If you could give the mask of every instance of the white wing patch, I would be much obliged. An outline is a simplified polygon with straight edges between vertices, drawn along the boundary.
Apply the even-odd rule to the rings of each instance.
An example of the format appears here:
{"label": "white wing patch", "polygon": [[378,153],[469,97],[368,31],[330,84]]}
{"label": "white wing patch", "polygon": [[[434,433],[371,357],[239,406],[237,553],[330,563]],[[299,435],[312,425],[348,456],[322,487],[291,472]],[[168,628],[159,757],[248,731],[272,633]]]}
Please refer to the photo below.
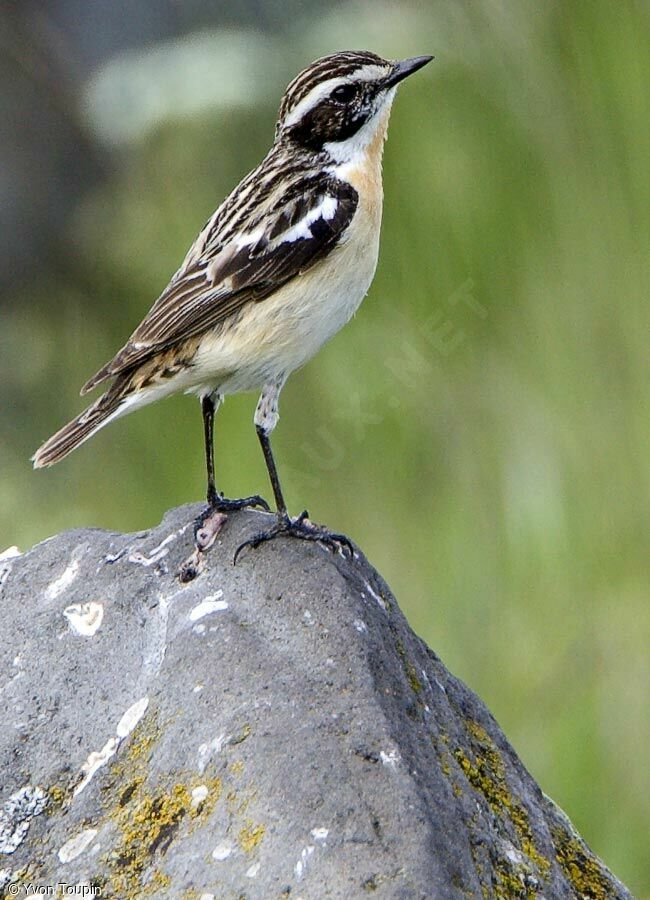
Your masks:
{"label": "white wing patch", "polygon": [[325,196],[319,205],[313,208],[304,218],[282,234],[280,243],[290,243],[300,239],[311,239],[313,236],[310,226],[316,221],[321,218],[326,221],[330,221],[334,216],[338,206],[338,201],[335,197],[329,196]]}
{"label": "white wing patch", "polygon": [[235,244],[238,249],[251,245],[256,244],[263,235],[265,230],[263,225],[250,232],[242,235],[236,239]]}
{"label": "white wing patch", "polygon": [[[264,224],[256,228],[252,231],[246,232],[233,240],[212,257],[205,268],[204,275],[205,281],[216,287],[219,270],[225,262],[233,257],[236,252],[248,246],[253,246],[263,237],[265,229]],[[228,279],[218,283],[222,289],[229,288]]]}
{"label": "white wing patch", "polygon": [[334,196],[326,194],[320,198],[316,205],[295,224],[271,239],[264,237],[277,220],[271,217],[252,230],[242,234],[224,247],[211,259],[205,268],[203,277],[220,295],[232,289],[232,276],[221,278],[220,272],[225,264],[244,248],[255,247],[258,254],[273,252],[280,246],[303,239],[311,240],[314,236],[310,227],[319,220],[330,221],[335,217],[340,201]]}

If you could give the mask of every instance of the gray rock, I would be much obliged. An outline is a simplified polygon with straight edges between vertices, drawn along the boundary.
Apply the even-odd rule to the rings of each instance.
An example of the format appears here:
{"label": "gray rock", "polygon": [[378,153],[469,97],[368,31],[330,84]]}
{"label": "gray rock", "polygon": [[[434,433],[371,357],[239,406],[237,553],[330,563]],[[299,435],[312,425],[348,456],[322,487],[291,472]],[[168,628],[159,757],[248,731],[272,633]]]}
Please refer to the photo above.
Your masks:
{"label": "gray rock", "polygon": [[524,768],[487,709],[410,630],[387,586],[360,553],[352,561],[316,545],[283,539],[244,554],[233,568],[233,551],[243,538],[268,521],[262,513],[246,512],[230,516],[195,580],[181,584],[177,571],[192,549],[192,506],[171,511],[157,529],[128,536],[87,529],[62,534],[0,564],[0,604],[2,611],[0,768],[2,787],[0,885],[86,885],[86,896],[201,898],[384,898],[543,897],[625,898],[631,896],[594,855]]}

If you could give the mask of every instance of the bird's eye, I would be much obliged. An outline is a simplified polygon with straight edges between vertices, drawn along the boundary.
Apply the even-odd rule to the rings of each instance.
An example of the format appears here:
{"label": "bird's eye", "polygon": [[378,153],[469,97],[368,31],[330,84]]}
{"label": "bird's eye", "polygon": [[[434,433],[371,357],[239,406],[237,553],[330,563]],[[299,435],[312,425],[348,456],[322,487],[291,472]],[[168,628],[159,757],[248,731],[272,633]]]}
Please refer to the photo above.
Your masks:
{"label": "bird's eye", "polygon": [[349,84],[345,84],[337,87],[332,93],[331,98],[339,103],[348,103],[356,96],[356,86]]}

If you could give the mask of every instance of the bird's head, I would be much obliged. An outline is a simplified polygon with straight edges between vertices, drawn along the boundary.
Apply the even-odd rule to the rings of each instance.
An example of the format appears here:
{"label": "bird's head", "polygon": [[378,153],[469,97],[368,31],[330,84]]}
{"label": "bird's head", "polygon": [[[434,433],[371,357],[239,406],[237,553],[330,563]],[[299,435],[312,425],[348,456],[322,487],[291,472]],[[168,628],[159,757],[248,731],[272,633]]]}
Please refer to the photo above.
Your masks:
{"label": "bird's head", "polygon": [[433,57],[421,56],[400,61],[388,61],[372,53],[363,51],[347,51],[322,57],[303,70],[288,86],[281,103],[276,131],[276,141],[290,141],[304,149],[317,153],[325,152],[338,162],[350,161],[372,141],[380,127],[384,127],[399,82],[428,63]]}

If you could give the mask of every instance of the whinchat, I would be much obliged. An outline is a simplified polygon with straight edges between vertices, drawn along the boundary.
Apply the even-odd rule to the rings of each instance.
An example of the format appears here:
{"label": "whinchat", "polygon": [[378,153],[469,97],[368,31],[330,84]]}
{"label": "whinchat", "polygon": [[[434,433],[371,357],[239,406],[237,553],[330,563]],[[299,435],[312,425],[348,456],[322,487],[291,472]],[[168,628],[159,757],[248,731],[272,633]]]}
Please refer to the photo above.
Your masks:
{"label": "whinchat", "polygon": [[204,424],[208,507],[203,517],[248,506],[269,506],[258,496],[231,501],[216,489],[214,473],[213,417],[225,395],[262,388],[254,419],[276,501],[276,524],[245,542],[238,550],[282,534],[349,546],[346,538],[310,523],[305,512],[295,519],[288,516],[269,439],[277,423],[279,394],[289,374],[305,364],[354,314],[369,289],[377,264],[383,196],[381,163],[390,112],[398,83],[433,59],[430,55],[390,62],[370,52],[339,52],[314,61],[290,83],[282,99],[272,147],[260,165],[244,178],[206,223],[175,275],[123,348],[82,387],[82,395],[109,379],[114,379],[104,394],[39,448],[33,458],[35,468],[53,465],[115,418],[181,390],[200,397]]}

